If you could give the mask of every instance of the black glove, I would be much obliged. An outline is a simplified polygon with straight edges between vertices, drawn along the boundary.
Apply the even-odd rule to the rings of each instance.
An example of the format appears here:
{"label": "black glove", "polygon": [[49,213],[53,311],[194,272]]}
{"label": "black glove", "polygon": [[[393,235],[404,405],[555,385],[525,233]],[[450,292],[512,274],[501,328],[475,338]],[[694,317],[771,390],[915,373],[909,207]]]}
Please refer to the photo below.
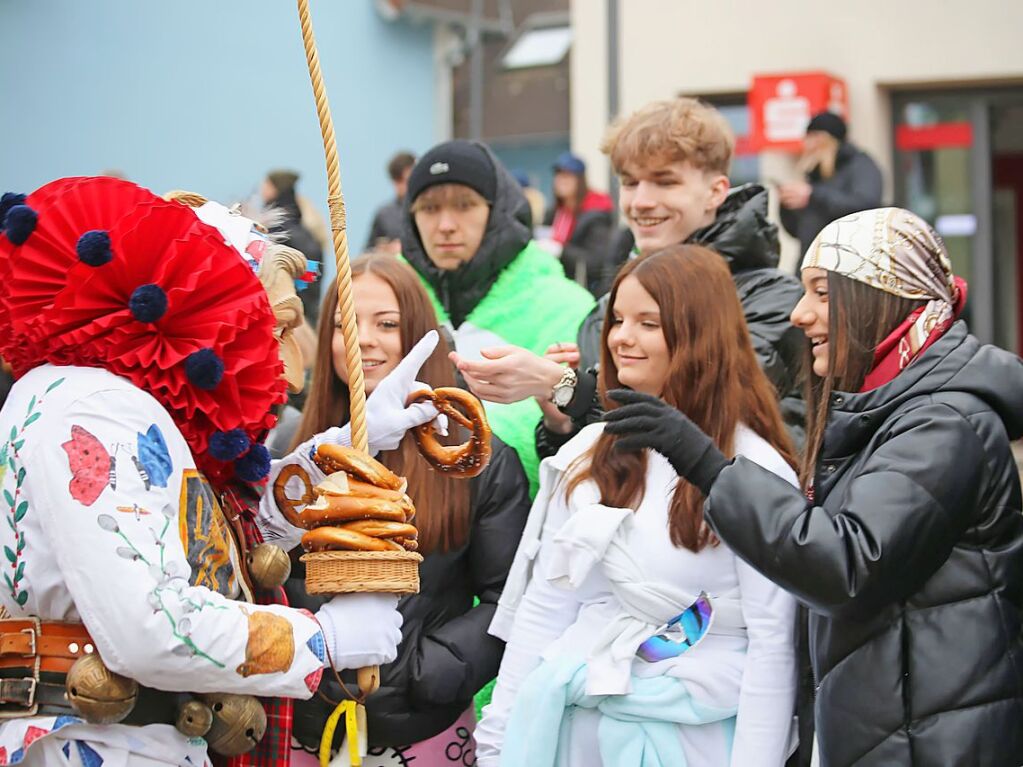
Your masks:
{"label": "black glove", "polygon": [[604,418],[606,423],[605,432],[619,436],[615,443],[615,449],[638,451],[644,449],[652,449],[664,455],[679,475],[698,487],[706,497],[721,470],[731,462],[718,449],[710,438],[684,414],[659,398],[626,389],[617,389],[608,393],[609,397],[622,406],[607,413]]}

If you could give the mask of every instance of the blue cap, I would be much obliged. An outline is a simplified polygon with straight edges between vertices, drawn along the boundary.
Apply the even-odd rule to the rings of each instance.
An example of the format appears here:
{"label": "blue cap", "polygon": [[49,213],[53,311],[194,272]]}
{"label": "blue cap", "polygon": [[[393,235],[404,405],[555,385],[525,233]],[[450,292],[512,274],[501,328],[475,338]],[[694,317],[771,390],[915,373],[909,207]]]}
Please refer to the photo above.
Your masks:
{"label": "blue cap", "polygon": [[511,170],[511,174],[523,189],[527,188],[531,185],[528,174],[523,170],[519,169]]}
{"label": "blue cap", "polygon": [[566,150],[557,156],[552,169],[556,171],[562,171],[572,173],[580,176],[585,174],[586,167],[584,161],[579,157]]}

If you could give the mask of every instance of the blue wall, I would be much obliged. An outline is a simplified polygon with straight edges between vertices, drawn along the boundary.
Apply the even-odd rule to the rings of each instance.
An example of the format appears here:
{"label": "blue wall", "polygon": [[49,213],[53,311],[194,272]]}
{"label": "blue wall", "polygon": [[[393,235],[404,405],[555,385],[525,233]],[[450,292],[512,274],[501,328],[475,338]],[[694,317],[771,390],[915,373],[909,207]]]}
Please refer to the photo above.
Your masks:
{"label": "blue wall", "polygon": [[[184,187],[224,202],[249,197],[269,168],[288,166],[301,172],[299,191],[325,207],[326,177],[319,129],[305,62],[295,2],[287,0],[0,0],[0,191],[29,191],[60,176],[96,174],[107,168],[121,169],[131,179],[158,192]],[[433,28],[383,21],[370,0],[311,0],[312,14],[337,134],[351,245],[356,254],[364,243],[374,208],[392,195],[384,165],[399,147],[421,152],[441,137],[434,136]]]}

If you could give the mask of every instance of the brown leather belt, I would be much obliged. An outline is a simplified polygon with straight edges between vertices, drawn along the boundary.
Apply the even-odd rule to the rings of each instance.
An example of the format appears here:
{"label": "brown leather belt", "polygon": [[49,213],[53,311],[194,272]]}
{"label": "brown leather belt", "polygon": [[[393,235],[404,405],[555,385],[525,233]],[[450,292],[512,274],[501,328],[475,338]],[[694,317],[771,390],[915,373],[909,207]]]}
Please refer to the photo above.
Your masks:
{"label": "brown leather belt", "polygon": [[0,669],[28,667],[30,658],[39,661],[39,671],[67,673],[76,660],[84,655],[95,652],[94,643],[82,623],[43,622],[36,618],[0,620]]}
{"label": "brown leather belt", "polygon": [[[66,694],[66,675],[78,658],[97,651],[83,624],[42,621],[37,618],[0,620],[0,719],[18,718],[39,715],[80,715],[71,707]],[[176,717],[177,695],[140,686],[138,700],[134,709],[123,723],[138,725],[157,723],[173,723]]]}

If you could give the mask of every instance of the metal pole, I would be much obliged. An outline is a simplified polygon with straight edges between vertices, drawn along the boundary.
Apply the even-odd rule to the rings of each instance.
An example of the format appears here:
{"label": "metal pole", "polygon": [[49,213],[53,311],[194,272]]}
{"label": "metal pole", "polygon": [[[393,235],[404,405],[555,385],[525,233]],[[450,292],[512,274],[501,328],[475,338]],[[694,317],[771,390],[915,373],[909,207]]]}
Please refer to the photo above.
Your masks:
{"label": "metal pole", "polygon": [[974,134],[970,160],[973,211],[976,218],[976,227],[972,242],[972,287],[977,300],[971,301],[970,330],[984,343],[995,343],[995,305],[996,301],[994,244],[993,239],[993,222],[990,115],[986,99],[978,96],[971,100],[970,115]]}
{"label": "metal pole", "polygon": [[[619,39],[619,9],[618,0],[607,0],[607,57],[608,61],[607,86],[608,119],[609,123],[617,117],[619,109],[619,74],[620,62]],[[618,204],[618,180],[613,168],[609,168],[608,191],[614,202],[614,207],[617,216]]]}
{"label": "metal pole", "polygon": [[483,90],[484,68],[481,28],[483,7],[483,0],[472,0],[471,21],[468,31],[468,40],[470,47],[470,60],[469,137],[474,140],[481,140],[483,135]]}

